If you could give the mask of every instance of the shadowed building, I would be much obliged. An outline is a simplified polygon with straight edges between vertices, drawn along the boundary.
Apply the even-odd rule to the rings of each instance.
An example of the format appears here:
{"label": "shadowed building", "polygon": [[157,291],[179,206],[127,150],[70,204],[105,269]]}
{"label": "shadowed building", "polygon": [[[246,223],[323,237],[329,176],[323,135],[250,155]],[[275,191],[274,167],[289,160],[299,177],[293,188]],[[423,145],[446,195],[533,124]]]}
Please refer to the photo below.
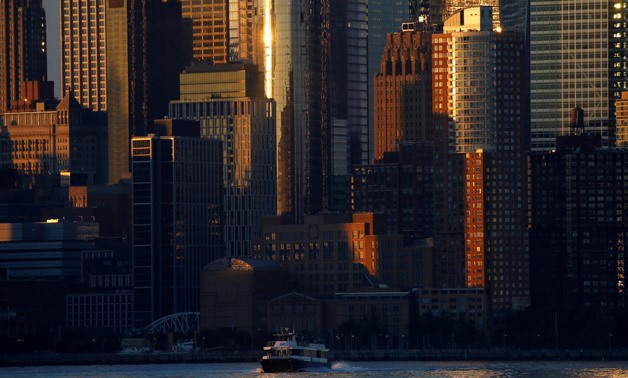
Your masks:
{"label": "shadowed building", "polygon": [[[376,279],[380,281],[381,272],[385,271],[384,264],[390,263],[397,257],[402,245],[402,237],[398,235],[386,235],[385,217],[380,214],[366,213],[344,214],[324,214],[306,216],[303,223],[294,224],[294,220],[283,217],[267,217],[262,222],[262,238],[254,247],[254,257],[276,261],[287,268],[291,278],[299,283],[299,291],[307,295],[316,296],[323,296],[338,292],[377,286]],[[387,284],[395,285],[395,282],[381,282]]]}
{"label": "shadowed building", "polygon": [[24,99],[25,94],[22,89],[21,83],[27,81],[45,80],[47,75],[47,64],[46,25],[45,12],[42,6],[42,0],[7,0],[0,3],[0,114],[8,111],[14,101],[20,101]]}
{"label": "shadowed building", "polygon": [[143,327],[164,316],[179,312],[199,311],[199,277],[202,268],[210,262],[223,255],[221,227],[222,197],[222,146],[219,140],[199,138],[198,125],[193,122],[159,120],[160,135],[152,134],[145,137],[135,137],[132,141],[133,177],[133,262],[135,327]]}
{"label": "shadowed building", "polygon": [[383,159],[371,164],[354,167],[351,178],[351,210],[358,212],[370,212],[386,214],[389,234],[402,234],[407,241],[424,239],[433,236],[433,222],[432,218],[433,198],[433,175],[432,160],[433,148],[431,143],[403,143],[398,146],[398,152],[385,152]]}
{"label": "shadowed building", "polygon": [[230,258],[223,258],[213,261],[204,268],[201,274],[201,291],[200,326],[201,330],[231,329],[232,330],[245,331],[251,334],[261,331],[266,331],[267,323],[267,303],[273,298],[288,291],[289,284],[287,271],[275,262],[264,260],[257,260]]}
{"label": "shadowed building", "polygon": [[224,195],[223,226],[226,255],[232,257],[249,257],[252,252],[252,241],[260,239],[260,226],[262,217],[277,215],[276,176],[276,116],[275,101],[265,98],[263,76],[256,65],[239,63],[213,65],[209,64],[196,64],[188,67],[181,75],[180,101],[170,101],[169,114],[174,119],[183,119],[200,121],[201,137],[221,139],[223,148],[223,175]]}
{"label": "shadowed building", "polygon": [[181,18],[181,3],[174,1],[154,1],[108,0],[106,8],[106,57],[98,62],[106,61],[106,104],[108,113],[109,163],[109,182],[114,183],[129,176],[130,160],[129,161],[130,139],[134,136],[142,136],[151,132],[153,120],[163,118],[167,113],[168,102],[177,97],[179,85],[179,74],[191,60],[191,32],[186,21]]}
{"label": "shadowed building", "polygon": [[610,312],[624,307],[626,302],[625,271],[625,249],[628,242],[628,225],[626,195],[628,188],[628,151],[624,149],[612,149],[600,148],[602,142],[599,135],[584,134],[559,137],[556,142],[557,148],[555,152],[531,154],[531,226],[530,240],[532,305],[557,309],[594,309],[604,312]]}

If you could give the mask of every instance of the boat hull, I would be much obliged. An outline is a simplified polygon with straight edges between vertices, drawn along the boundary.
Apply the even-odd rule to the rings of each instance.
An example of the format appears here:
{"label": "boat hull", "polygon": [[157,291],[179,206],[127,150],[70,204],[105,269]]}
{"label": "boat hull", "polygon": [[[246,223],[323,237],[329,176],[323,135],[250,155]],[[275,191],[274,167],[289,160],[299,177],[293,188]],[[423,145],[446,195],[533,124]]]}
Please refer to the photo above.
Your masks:
{"label": "boat hull", "polygon": [[274,358],[272,359],[262,359],[260,362],[263,371],[268,373],[289,372],[296,372],[308,369],[325,368],[330,368],[331,364],[327,362],[306,361],[297,359],[287,358]]}

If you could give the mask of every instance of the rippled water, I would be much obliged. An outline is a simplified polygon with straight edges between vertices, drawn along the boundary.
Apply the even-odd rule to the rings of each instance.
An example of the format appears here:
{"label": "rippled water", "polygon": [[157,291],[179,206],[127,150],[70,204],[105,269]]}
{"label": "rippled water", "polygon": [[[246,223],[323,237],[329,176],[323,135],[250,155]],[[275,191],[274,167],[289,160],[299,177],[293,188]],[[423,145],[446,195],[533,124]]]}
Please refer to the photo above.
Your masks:
{"label": "rippled water", "polygon": [[[497,377],[501,378],[520,377],[558,378],[565,377],[591,378],[602,377],[628,377],[628,362],[621,361],[571,362],[567,361],[531,362],[443,362],[406,361],[402,362],[335,362],[330,369],[324,369],[299,373],[299,377],[417,377],[459,377],[480,378]],[[115,365],[23,367],[0,368],[0,376],[15,377],[115,377],[119,378],[144,377],[179,377],[183,378],[200,377],[286,377],[292,374],[263,374],[257,363],[236,363],[232,364],[175,364],[153,365]]]}

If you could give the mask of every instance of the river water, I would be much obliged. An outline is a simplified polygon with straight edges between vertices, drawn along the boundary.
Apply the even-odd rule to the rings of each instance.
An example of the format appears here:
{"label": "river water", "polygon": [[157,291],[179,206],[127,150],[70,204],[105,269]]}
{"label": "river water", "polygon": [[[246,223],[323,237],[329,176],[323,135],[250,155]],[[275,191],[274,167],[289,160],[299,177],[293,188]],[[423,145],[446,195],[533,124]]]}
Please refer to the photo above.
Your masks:
{"label": "river water", "polygon": [[[508,378],[513,377],[550,378],[573,377],[591,378],[614,377],[628,377],[628,361],[587,361],[499,362],[433,362],[417,361],[381,362],[335,362],[330,369],[323,369],[299,373],[297,377],[336,377],[340,378],[353,377],[454,377],[487,378],[491,377]],[[115,377],[119,378],[150,377],[178,377],[182,378],[203,377],[286,377],[292,374],[263,374],[257,363],[233,363],[231,364],[187,364],[133,365],[59,366],[21,367],[0,368],[0,376],[13,377],[62,377],[66,378],[93,377]]]}

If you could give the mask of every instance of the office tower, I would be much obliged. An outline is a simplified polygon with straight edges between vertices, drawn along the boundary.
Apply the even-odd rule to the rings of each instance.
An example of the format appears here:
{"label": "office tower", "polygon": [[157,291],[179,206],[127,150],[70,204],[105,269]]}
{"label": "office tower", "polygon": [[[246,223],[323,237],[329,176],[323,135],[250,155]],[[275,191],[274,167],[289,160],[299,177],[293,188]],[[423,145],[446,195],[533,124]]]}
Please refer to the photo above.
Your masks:
{"label": "office tower", "polygon": [[621,92],[621,99],[616,100],[616,110],[617,130],[616,134],[617,136],[616,143],[617,147],[623,148],[628,147],[628,92]]}
{"label": "office tower", "polygon": [[350,182],[351,192],[350,211],[382,213],[387,216],[388,234],[398,234],[403,235],[406,241],[419,240],[425,239],[433,236],[432,212],[433,202],[432,162],[433,158],[433,147],[431,143],[408,142],[400,144],[396,152],[386,152],[383,158],[373,164],[354,166]]}
{"label": "office tower", "polygon": [[109,182],[115,183],[129,175],[129,142],[131,137],[145,135],[149,132],[152,126],[152,120],[163,118],[167,113],[168,102],[178,96],[179,74],[191,60],[191,33],[181,15],[181,5],[175,1],[152,1],[108,0],[106,8],[106,75],[109,142]]}
{"label": "office tower", "polygon": [[374,84],[374,123],[375,145],[375,160],[382,159],[385,152],[391,152],[399,149],[399,145],[403,142],[421,141],[428,142],[432,140],[432,115],[431,108],[432,92],[431,45],[431,32],[424,29],[424,24],[409,22],[404,24],[401,32],[387,34],[387,43],[381,57],[379,72],[375,75]]}
{"label": "office tower", "polygon": [[43,176],[53,176],[79,174],[85,176],[88,184],[104,183],[106,175],[105,155],[107,148],[106,131],[99,118],[99,114],[81,106],[71,93],[67,93],[61,101],[53,106],[42,101],[35,104],[34,108],[2,114],[2,131],[0,135],[0,143],[3,147],[0,157],[0,167],[14,170],[20,175],[23,185],[30,186]]}
{"label": "office tower", "polygon": [[[351,160],[362,161],[367,159],[368,137],[366,114],[367,103],[363,93],[367,87],[366,32],[366,7],[363,1],[333,2],[325,0],[264,4],[265,68],[267,84],[266,93],[277,101],[278,155],[278,212],[282,214],[293,214],[298,221],[305,214],[314,214],[324,209],[329,209],[339,202],[330,197],[341,194],[338,189],[347,172]],[[331,135],[346,136],[348,142],[347,153],[343,153],[337,141],[332,141]]]}
{"label": "office tower", "polygon": [[623,21],[628,15],[624,2],[595,0],[582,2],[570,1],[559,3],[549,0],[531,0],[530,5],[530,66],[531,88],[531,150],[536,151],[548,151],[554,149],[557,135],[566,135],[570,108],[581,107],[587,114],[587,131],[601,134],[603,146],[615,146],[615,103],[620,97],[627,84],[628,68],[626,61],[628,46],[624,36],[627,28]]}
{"label": "office tower", "polygon": [[[328,115],[328,141],[323,141],[323,150],[327,152],[327,156],[323,156],[323,164],[327,166],[327,187],[322,189],[326,192],[323,207],[333,211],[346,211],[348,195],[347,190],[348,176],[352,164],[365,164],[369,161],[368,98],[368,71],[367,37],[368,27],[367,5],[365,0],[352,0],[341,2],[329,2],[329,38],[323,40],[326,45],[323,49],[322,67],[323,79],[329,81],[326,92],[321,94],[322,112]],[[341,139],[345,145],[340,145]]]}
{"label": "office tower", "polygon": [[[98,0],[87,2],[80,2],[73,0],[61,0],[61,70],[62,92],[72,90],[79,103],[96,111],[107,111],[106,29],[105,10],[107,0]],[[116,3],[120,0],[108,0]]]}
{"label": "office tower", "polygon": [[327,0],[303,1],[291,2],[275,2],[269,13],[272,17],[272,46],[266,50],[272,55],[272,85],[269,89],[277,104],[278,204],[278,213],[283,214],[293,213],[298,220],[305,214],[313,214],[324,208],[323,204],[327,202],[325,189],[329,185],[327,159],[329,131],[327,101],[323,101],[323,97],[328,98],[329,90],[327,73],[323,74],[323,64],[327,65],[329,52],[329,4]]}
{"label": "office tower", "polygon": [[262,217],[277,215],[276,176],[276,110],[274,101],[265,97],[263,75],[256,65],[239,63],[213,65],[209,64],[196,64],[188,67],[181,75],[180,100],[170,102],[169,116],[174,119],[186,119],[200,121],[201,137],[220,139],[223,143],[223,181],[224,189],[223,228],[226,257],[249,257],[252,252],[252,242],[260,238],[260,226]]}
{"label": "office tower", "polygon": [[21,82],[28,81],[45,80],[47,75],[46,40],[46,25],[45,14],[41,0],[11,0],[0,3],[0,113],[8,111],[14,101],[21,100],[23,95],[20,91]]}
{"label": "office tower", "polygon": [[161,317],[180,312],[199,311],[199,280],[201,269],[210,262],[224,255],[221,243],[222,179],[222,148],[220,140],[201,139],[197,122],[160,120],[155,123],[161,134],[132,138],[133,183],[133,263],[135,328],[142,328]]}
{"label": "office tower", "polygon": [[527,168],[524,89],[523,35],[513,33],[496,33],[492,31],[492,12],[490,7],[481,6],[463,10],[447,19],[444,25],[444,33],[432,35],[434,140],[435,152],[434,159],[434,246],[435,278],[437,287],[478,287],[487,289],[490,310],[522,309],[529,304],[527,213]]}
{"label": "office tower", "polygon": [[572,135],[559,137],[556,142],[556,151],[531,153],[530,199],[531,203],[530,244],[532,304],[536,307],[571,310],[594,309],[604,313],[624,308],[626,301],[625,276],[625,250],[628,240],[628,220],[625,194],[628,190],[628,150],[602,148],[600,135],[580,134],[581,129]]}

